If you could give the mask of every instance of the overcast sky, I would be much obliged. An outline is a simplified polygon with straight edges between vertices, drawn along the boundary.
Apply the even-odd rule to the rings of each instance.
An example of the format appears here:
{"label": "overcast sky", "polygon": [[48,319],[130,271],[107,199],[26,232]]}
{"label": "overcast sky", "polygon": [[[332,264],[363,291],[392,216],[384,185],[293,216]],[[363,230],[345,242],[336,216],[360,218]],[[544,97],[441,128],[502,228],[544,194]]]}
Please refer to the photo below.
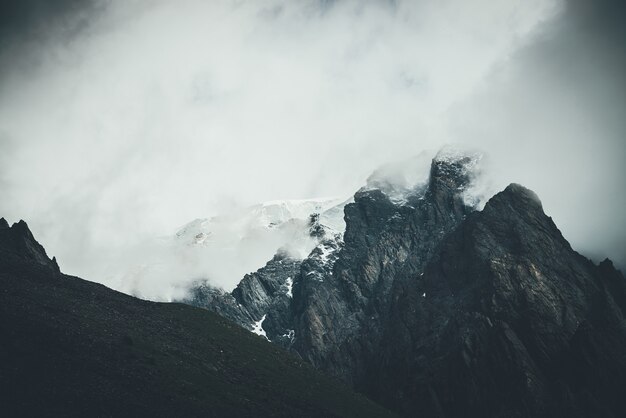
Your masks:
{"label": "overcast sky", "polygon": [[0,215],[12,222],[24,218],[51,255],[56,255],[64,271],[102,282],[105,268],[116,265],[116,254],[129,255],[143,240],[172,233],[185,222],[265,200],[352,195],[378,165],[453,142],[480,148],[489,155],[489,190],[496,191],[515,181],[535,190],[573,248],[597,259],[607,256],[626,266],[626,41],[623,6],[614,0],[328,1],[177,1],[145,0],[123,1],[4,1],[0,11]]}

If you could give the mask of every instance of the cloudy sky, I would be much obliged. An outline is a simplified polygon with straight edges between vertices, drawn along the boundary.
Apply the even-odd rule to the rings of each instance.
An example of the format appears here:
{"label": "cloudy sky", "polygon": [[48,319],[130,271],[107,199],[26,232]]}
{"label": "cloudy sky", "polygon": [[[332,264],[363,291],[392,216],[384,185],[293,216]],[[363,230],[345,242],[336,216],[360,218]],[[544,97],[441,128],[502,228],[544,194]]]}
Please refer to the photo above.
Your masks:
{"label": "cloudy sky", "polygon": [[377,166],[450,143],[480,148],[487,153],[489,190],[495,191],[515,181],[537,191],[547,211],[576,249],[598,260],[607,256],[626,266],[626,31],[624,7],[614,0],[459,0],[369,1],[201,0],[63,1],[27,0],[1,3],[0,16],[0,215],[12,222],[24,218],[51,255],[56,255],[64,271],[106,283],[106,270],[115,269],[121,254],[132,257],[142,243],[156,236],[169,235],[185,222],[265,200],[351,195]]}

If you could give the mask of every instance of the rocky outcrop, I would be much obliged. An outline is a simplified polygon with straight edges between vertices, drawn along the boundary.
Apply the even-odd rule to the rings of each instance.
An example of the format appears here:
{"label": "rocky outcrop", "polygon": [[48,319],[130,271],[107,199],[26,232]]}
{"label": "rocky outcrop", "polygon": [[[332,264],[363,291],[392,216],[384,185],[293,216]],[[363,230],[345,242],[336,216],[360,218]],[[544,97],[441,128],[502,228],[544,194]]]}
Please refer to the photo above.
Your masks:
{"label": "rocky outcrop", "polygon": [[[268,312],[264,323],[294,331],[290,344],[281,343],[321,370],[332,373],[379,402],[408,416],[464,417],[469,416],[622,416],[626,411],[626,404],[619,392],[626,384],[626,321],[626,279],[607,260],[598,266],[574,251],[544,211],[536,194],[514,183],[492,198],[479,212],[467,197],[476,161],[472,156],[441,154],[432,161],[428,182],[391,199],[383,187],[362,188],[345,207],[345,235],[322,241],[304,261],[294,262],[292,271],[271,270],[271,285],[260,283],[265,271],[247,277],[233,294],[251,318],[258,321],[261,313]],[[278,290],[288,276],[293,279],[292,298],[285,298]],[[275,303],[280,309],[267,309]]]}
{"label": "rocky outcrop", "polygon": [[302,260],[294,259],[285,251],[280,251],[266,265],[257,271],[246,275],[234,290],[229,293],[211,286],[205,282],[194,285],[189,294],[182,302],[208,309],[234,321],[249,330],[265,336],[269,340],[287,348],[291,347],[294,337],[293,317],[290,311],[294,279],[299,275]]}
{"label": "rocky outcrop", "polygon": [[342,249],[337,255],[332,271],[321,280],[312,280],[304,270],[301,275],[294,304],[294,314],[296,318],[296,340],[293,347],[301,356],[320,368],[331,372],[360,388],[367,376],[370,365],[377,362],[379,348],[391,307],[391,293],[396,276],[407,269],[419,273],[437,245],[472,209],[463,204],[461,194],[470,184],[467,165],[473,161],[469,156],[451,160],[434,159],[428,184],[412,191],[403,205],[396,205],[381,189],[361,190],[355,194],[354,202],[345,207],[346,229]]}
{"label": "rocky outcrop", "polygon": [[519,185],[511,185],[488,202],[483,211],[473,213],[443,240],[421,275],[408,270],[395,279],[393,294],[393,303],[379,355],[380,361],[367,377],[366,391],[384,404],[400,406],[401,411],[408,415],[421,411],[430,416],[619,416],[626,408],[618,389],[626,384],[626,360],[621,352],[626,342],[626,325],[624,315],[625,279],[607,262],[598,267],[572,249],[550,218],[546,216],[536,195]]}
{"label": "rocky outcrop", "polygon": [[50,269],[56,273],[60,273],[58,265],[55,258],[50,259],[46,253],[45,249],[36,241],[26,223],[22,220],[10,226],[4,218],[0,218],[0,249],[5,257],[31,261],[41,267]]}

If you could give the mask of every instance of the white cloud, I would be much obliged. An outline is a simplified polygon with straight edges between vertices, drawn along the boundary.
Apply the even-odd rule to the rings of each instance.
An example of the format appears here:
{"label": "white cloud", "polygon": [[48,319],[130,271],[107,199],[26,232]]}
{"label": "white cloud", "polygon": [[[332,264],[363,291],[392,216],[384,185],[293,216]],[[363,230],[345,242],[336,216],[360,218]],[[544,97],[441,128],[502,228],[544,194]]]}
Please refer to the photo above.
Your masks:
{"label": "white cloud", "polygon": [[[514,64],[517,50],[533,39],[534,28],[557,15],[562,8],[560,1],[425,1],[415,2],[211,1],[141,1],[108,3],[75,38],[51,36],[42,46],[27,45],[22,54],[36,57],[39,65],[22,72],[18,67],[6,67],[0,85],[0,138],[10,157],[2,160],[0,211],[11,219],[26,218],[49,252],[56,255],[65,271],[103,282],[104,271],[119,268],[118,253],[132,259],[133,250],[151,237],[170,234],[187,221],[265,200],[351,194],[378,165],[453,141],[490,146],[492,140],[481,138],[494,120],[493,133],[507,132],[507,106],[491,107],[493,92],[485,92],[487,106],[478,96],[493,80],[495,67]],[[520,132],[526,125],[513,115],[516,139],[493,145],[495,157],[520,146]],[[556,217],[566,220],[567,213],[540,190]],[[508,178],[525,170],[512,170],[501,177]],[[546,189],[546,193],[558,196],[558,191]],[[577,169],[564,164],[562,170]]]}

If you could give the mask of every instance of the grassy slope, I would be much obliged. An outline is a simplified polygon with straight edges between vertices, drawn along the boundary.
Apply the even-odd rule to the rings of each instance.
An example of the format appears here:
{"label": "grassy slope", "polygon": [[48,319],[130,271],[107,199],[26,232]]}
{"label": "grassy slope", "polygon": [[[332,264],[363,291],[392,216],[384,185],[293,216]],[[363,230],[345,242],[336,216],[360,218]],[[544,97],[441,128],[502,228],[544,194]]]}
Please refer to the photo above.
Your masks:
{"label": "grassy slope", "polygon": [[0,253],[0,387],[0,403],[7,416],[18,415],[135,416],[217,416],[221,417],[304,416],[381,417],[392,415],[377,405],[315,371],[309,366],[257,336],[207,311],[180,304],[155,303],[141,300],[116,292],[103,286],[74,277],[56,274],[48,268]]}

